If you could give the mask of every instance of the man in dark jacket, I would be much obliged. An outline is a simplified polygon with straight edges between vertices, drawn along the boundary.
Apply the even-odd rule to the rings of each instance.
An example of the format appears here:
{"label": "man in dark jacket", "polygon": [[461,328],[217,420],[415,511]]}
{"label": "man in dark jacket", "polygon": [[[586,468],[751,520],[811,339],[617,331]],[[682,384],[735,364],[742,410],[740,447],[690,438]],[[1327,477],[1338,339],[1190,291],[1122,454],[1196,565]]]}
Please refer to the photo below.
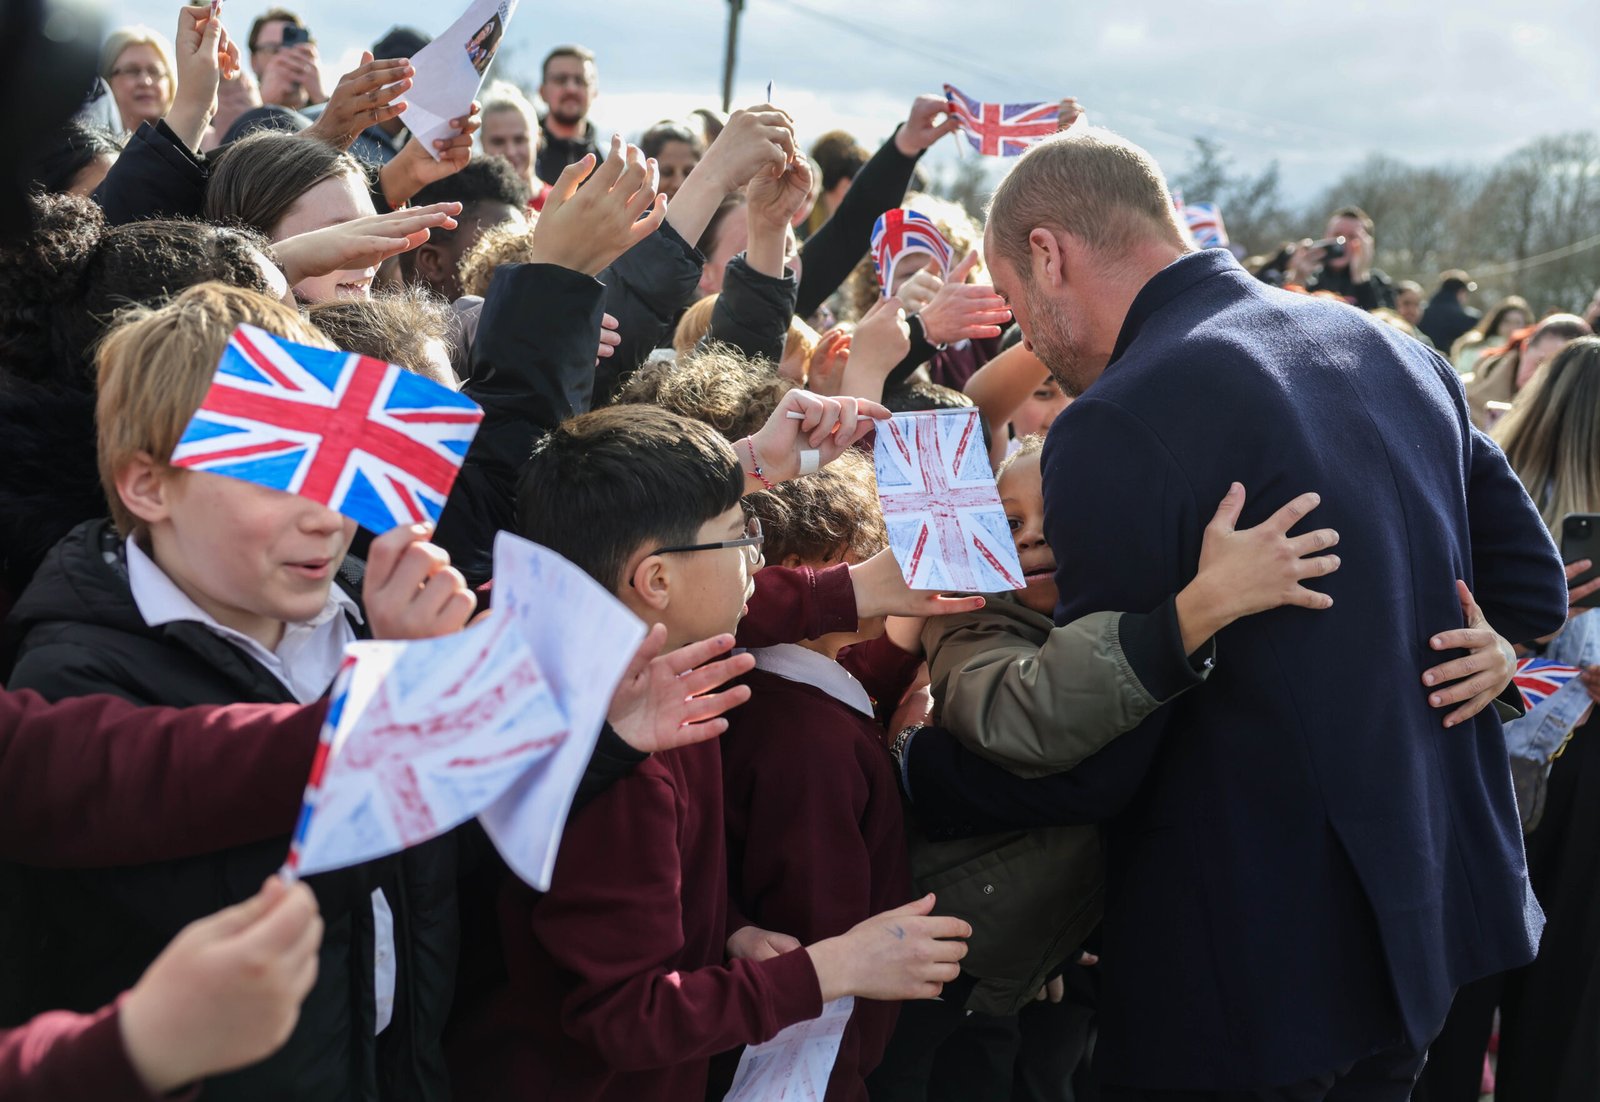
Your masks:
{"label": "man in dark jacket", "polygon": [[539,95],[547,106],[547,112],[539,118],[542,134],[534,171],[538,178],[551,185],[555,184],[564,168],[592,153],[599,160],[602,154],[597,142],[595,126],[586,117],[598,88],[594,52],[580,45],[563,45],[552,50],[544,60]]}
{"label": "man in dark jacket", "polygon": [[1418,326],[1440,351],[1447,355],[1454,342],[1476,325],[1481,318],[1480,311],[1466,306],[1467,296],[1478,288],[1465,271],[1452,270],[1443,273],[1439,287],[1430,299]]}
{"label": "man in dark jacket", "polygon": [[1045,529],[1058,558],[1059,624],[1097,610],[1155,607],[1194,573],[1209,506],[1237,479],[1255,495],[1240,523],[1259,524],[1268,503],[1308,489],[1323,494],[1317,522],[1338,529],[1344,569],[1323,584],[1335,605],[1317,616],[1286,608],[1241,621],[1220,633],[1211,685],[1168,705],[1073,773],[1105,794],[1108,876],[1099,1062],[1108,1100],[1183,1098],[1404,1099],[1459,985],[1531,960],[1544,918],[1529,888],[1502,732],[1492,710],[1444,731],[1419,674],[1437,658],[1428,640],[1461,613],[1454,579],[1470,584],[1494,628],[1515,641],[1556,631],[1567,614],[1563,568],[1543,523],[1497,447],[1472,427],[1455,373],[1431,351],[1342,304],[1280,292],[1253,281],[1225,250],[1189,252],[1160,171],[1144,151],[1104,131],[1075,129],[1031,148],[995,193],[984,254],[1030,345],[1075,401],[1052,428],[1044,453]]}

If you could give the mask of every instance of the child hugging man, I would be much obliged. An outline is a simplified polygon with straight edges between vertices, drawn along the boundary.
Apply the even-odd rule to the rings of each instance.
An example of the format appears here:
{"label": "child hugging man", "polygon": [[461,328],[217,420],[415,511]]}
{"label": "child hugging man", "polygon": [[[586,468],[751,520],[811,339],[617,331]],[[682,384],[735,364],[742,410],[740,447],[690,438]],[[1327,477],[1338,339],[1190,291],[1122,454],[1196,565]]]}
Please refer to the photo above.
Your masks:
{"label": "child hugging man", "polygon": [[[112,519],[82,523],[52,550],[11,614],[10,627],[21,643],[5,681],[9,689],[31,688],[52,699],[105,692],[150,705],[310,702],[323,695],[339,667],[344,646],[366,631],[356,596],[361,564],[345,560],[355,523],[313,500],[213,474],[174,469],[167,460],[204,397],[233,329],[246,322],[298,343],[331,347],[297,312],[256,292],[210,283],[190,288],[161,309],[138,311],[106,339],[98,354],[98,459]],[[411,1097],[437,1096],[443,1067],[437,1038],[448,1001],[420,994],[448,990],[454,950],[453,854],[443,839],[396,857],[309,879],[327,926],[315,985],[286,1047],[252,1068],[207,1081],[206,1099],[376,1099],[380,1082]],[[18,1010],[94,1009],[128,989],[185,923],[251,896],[285,859],[286,837],[191,858],[113,869],[9,870],[3,952],[23,972]],[[150,793],[151,817],[189,795],[175,790]],[[460,585],[461,623],[471,610],[471,595]]]}
{"label": "child hugging man", "polygon": [[[510,986],[492,1016],[474,1071],[502,1097],[676,1101],[703,1098],[712,1055],[769,1039],[785,1026],[819,1015],[824,1002],[849,995],[880,999],[931,997],[958,970],[967,924],[929,915],[931,897],[874,917],[839,935],[760,959],[727,959],[729,938],[750,923],[729,906],[721,754],[714,742],[657,753],[569,818],[548,894],[541,896],[509,882],[500,909]],[[733,448],[710,427],[650,405],[608,408],[573,418],[539,443],[522,476],[516,510],[519,533],[557,550],[587,571],[648,623],[665,626],[667,650],[733,630],[754,591],[762,533],[740,505],[748,476]]]}
{"label": "child hugging man", "polygon": [[[902,904],[912,895],[902,801],[892,765],[882,750],[882,718],[888,718],[920,670],[919,620],[906,621],[912,654],[890,641],[881,618],[816,640],[755,649],[756,669],[743,680],[752,689],[751,701],[729,715],[730,727],[721,739],[730,876],[734,901],[755,926],[784,936],[732,945],[736,954],[760,959],[793,945],[841,934],[872,914]],[[748,497],[748,506],[762,524],[765,551],[776,565],[822,569],[837,562],[861,563],[888,545],[870,457],[852,450],[819,472]],[[899,1003],[856,1000],[828,1086],[829,1100],[866,1100],[865,1074],[875,1067],[891,1034]]]}

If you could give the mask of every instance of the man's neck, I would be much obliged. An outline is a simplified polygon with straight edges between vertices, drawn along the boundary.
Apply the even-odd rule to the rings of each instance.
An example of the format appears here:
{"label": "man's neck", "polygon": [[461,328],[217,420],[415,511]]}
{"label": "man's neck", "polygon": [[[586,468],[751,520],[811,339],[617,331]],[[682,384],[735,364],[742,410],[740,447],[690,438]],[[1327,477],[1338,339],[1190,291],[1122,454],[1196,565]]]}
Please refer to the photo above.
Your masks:
{"label": "man's neck", "polygon": [[552,137],[568,140],[580,139],[584,136],[587,128],[587,118],[580,118],[575,123],[567,124],[558,119],[552,112],[546,116],[545,128]]}

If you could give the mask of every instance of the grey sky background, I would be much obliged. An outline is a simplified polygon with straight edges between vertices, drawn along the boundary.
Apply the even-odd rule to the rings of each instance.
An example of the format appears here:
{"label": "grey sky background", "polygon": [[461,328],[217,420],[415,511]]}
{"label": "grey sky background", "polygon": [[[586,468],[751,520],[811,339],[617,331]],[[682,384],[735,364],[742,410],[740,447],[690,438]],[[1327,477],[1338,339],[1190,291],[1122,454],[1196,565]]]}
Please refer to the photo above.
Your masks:
{"label": "grey sky background", "polygon": [[[1094,120],[1146,146],[1171,174],[1183,169],[1196,134],[1217,139],[1246,170],[1279,160],[1290,198],[1306,199],[1372,151],[1419,163],[1492,161],[1537,134],[1600,128],[1600,8],[1591,0],[1507,4],[1483,0],[1189,0],[886,0],[746,0],[734,106],[760,100],[770,79],[778,102],[795,116],[803,142],[834,126],[849,129],[871,147],[889,134],[918,92],[937,91],[946,80],[979,99],[1022,101],[1077,96]],[[598,53],[601,93],[591,114],[601,128],[635,135],[652,122],[702,104],[718,105],[727,10],[725,0],[522,0],[491,75],[538,82],[538,62],[551,45],[576,40]],[[394,23],[438,33],[466,6],[449,0],[290,0],[316,33],[331,80]],[[177,6],[150,0],[109,3],[112,22],[146,23],[170,35]],[[223,19],[241,39],[264,1],[227,0]],[[929,156],[934,171],[949,171],[960,152],[949,138]]]}

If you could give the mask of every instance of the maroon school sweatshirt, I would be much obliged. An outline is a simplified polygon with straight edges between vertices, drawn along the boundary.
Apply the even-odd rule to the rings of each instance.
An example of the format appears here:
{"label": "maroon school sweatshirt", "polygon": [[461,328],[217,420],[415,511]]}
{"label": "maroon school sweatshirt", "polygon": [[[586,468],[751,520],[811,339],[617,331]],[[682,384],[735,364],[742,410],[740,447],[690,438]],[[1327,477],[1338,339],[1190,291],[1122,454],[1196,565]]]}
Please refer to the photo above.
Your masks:
{"label": "maroon school sweatshirt", "polygon": [[[907,903],[913,895],[900,793],[878,721],[814,685],[758,668],[743,679],[753,690],[752,700],[730,715],[730,728],[721,739],[730,874],[735,902],[756,926],[792,935],[807,944],[843,933],[870,916]],[[865,1102],[865,1077],[880,1062],[898,1014],[899,1004],[857,999],[827,1088],[828,1102]],[[882,639],[852,648],[850,666],[869,696],[892,711],[917,673],[921,661]]]}

